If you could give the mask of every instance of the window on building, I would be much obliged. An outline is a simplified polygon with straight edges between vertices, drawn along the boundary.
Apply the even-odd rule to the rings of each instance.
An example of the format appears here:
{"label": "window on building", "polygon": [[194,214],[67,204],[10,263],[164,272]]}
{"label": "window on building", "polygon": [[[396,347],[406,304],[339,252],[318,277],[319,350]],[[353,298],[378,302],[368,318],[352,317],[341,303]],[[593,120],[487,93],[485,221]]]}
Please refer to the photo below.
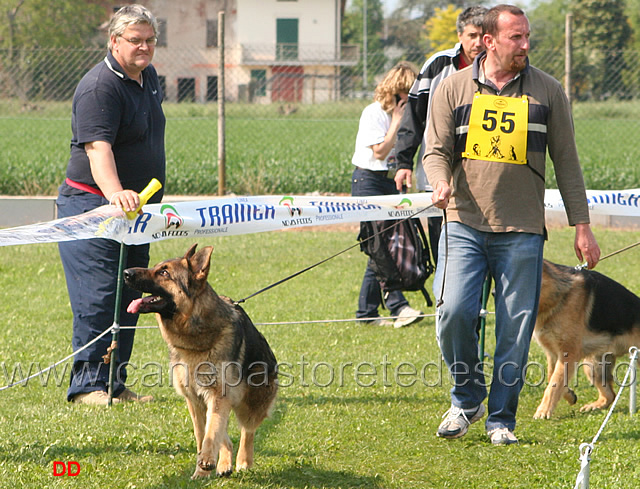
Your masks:
{"label": "window on building", "polygon": [[276,27],[277,57],[278,60],[298,60],[298,39],[299,23],[297,18],[281,18],[276,20]]}
{"label": "window on building", "polygon": [[158,25],[158,29],[157,36],[158,40],[157,42],[157,46],[162,47],[167,47],[167,20],[165,19],[157,18]]}
{"label": "window on building", "polygon": [[195,78],[191,77],[189,78],[178,78],[178,102],[195,102]]}
{"label": "window on building", "polygon": [[159,84],[165,99],[165,101],[167,96],[166,81],[166,76],[164,75],[158,75]]}
{"label": "window on building", "polygon": [[218,23],[217,19],[213,20],[208,18],[206,26],[206,47],[211,48],[218,46]]}
{"label": "window on building", "polygon": [[251,75],[250,98],[254,98],[251,96],[266,96],[266,69],[255,69],[251,71]]}
{"label": "window on building", "polygon": [[206,96],[207,101],[218,101],[218,76],[207,76],[207,98]]}

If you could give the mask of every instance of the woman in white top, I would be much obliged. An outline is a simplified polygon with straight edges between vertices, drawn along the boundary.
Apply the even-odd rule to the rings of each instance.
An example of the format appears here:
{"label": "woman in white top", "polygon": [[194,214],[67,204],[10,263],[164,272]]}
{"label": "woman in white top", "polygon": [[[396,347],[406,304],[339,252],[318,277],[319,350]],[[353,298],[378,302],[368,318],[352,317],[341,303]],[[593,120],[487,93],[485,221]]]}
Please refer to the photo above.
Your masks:
{"label": "woman in white top", "polygon": [[[373,103],[366,107],[361,114],[352,163],[355,167],[352,177],[352,196],[387,195],[398,193],[393,177],[395,172],[394,149],[397,134],[408,97],[408,93],[417,76],[417,69],[410,62],[400,62],[386,74],[375,90]],[[385,305],[392,315],[397,317],[394,322],[380,318],[378,309],[382,302],[381,288],[372,269],[368,265],[364,275],[358,302],[357,318],[371,318],[367,323],[377,325],[392,325],[396,328],[406,326],[421,319],[422,312],[412,309],[401,291],[391,291],[386,298]]]}

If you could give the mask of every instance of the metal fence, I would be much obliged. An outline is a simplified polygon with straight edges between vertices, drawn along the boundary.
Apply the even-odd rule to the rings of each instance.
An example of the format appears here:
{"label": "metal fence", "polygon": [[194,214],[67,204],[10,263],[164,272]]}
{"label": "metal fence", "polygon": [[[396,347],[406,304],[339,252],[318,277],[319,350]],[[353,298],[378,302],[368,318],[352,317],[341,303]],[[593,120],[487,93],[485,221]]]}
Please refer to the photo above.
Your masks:
{"label": "metal fence", "polygon": [[[225,51],[225,95],[228,119],[237,122],[227,126],[228,137],[233,138],[233,132],[256,120],[326,120],[317,136],[325,140],[342,141],[346,125],[333,122],[349,123],[350,138],[354,137],[361,108],[371,100],[373,90],[380,77],[400,59],[412,61],[419,68],[425,60],[423,52],[391,49],[381,52],[369,52],[365,61],[358,46],[343,46],[339,53],[323,45],[299,47],[275,45],[271,46],[240,45]],[[576,59],[571,74],[571,92],[578,143],[583,162],[596,168],[609,165],[611,160],[627,162],[629,166],[621,172],[599,172],[594,178],[599,188],[621,185],[640,186],[640,175],[634,163],[640,154],[633,143],[640,126],[640,64],[636,62],[637,52],[591,53],[589,58],[605,60],[605,64],[591,63],[590,59]],[[35,141],[42,134],[31,134],[34,119],[59,120],[67,129],[70,116],[70,103],[77,83],[87,71],[104,57],[106,51],[102,49],[58,49],[0,50],[0,118],[10,121],[14,129],[24,125],[24,141]],[[168,119],[179,118],[183,129],[197,131],[204,116],[215,122],[219,80],[217,50],[208,48],[172,49],[158,46],[154,61],[164,89]],[[565,80],[565,54],[559,50],[531,52],[531,62],[561,81]],[[273,151],[286,151],[287,141],[273,141]],[[341,158],[352,151],[353,140],[346,143]],[[216,145],[216,135],[211,133],[211,147]],[[606,64],[606,60],[626,60],[622,62]],[[68,152],[68,138],[62,148]],[[233,153],[228,153],[227,158],[234,159]],[[363,73],[369,75],[365,83]],[[3,158],[0,153],[0,171]]]}

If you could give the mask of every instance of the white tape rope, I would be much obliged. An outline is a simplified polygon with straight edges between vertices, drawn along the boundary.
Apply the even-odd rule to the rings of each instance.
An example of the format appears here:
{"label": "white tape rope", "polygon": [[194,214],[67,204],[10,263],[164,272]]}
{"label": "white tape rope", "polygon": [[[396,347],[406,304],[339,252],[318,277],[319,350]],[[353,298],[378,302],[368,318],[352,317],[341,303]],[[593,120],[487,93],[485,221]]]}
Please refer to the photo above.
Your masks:
{"label": "white tape rope", "polygon": [[[586,190],[590,213],[599,215],[640,217],[640,189],[629,189],[627,190],[599,191],[595,190]],[[564,211],[565,207],[561,196],[559,190],[551,189],[545,190],[545,201],[544,205],[547,210],[560,210]]]}
{"label": "white tape rope", "polygon": [[331,225],[372,220],[384,220],[405,218],[421,210],[419,217],[438,216],[442,212],[431,205],[431,192],[399,195],[363,197],[277,196],[226,197],[209,200],[145,205],[142,214],[131,220],[127,219],[122,211],[112,206],[104,206],[81,215],[43,223],[0,230],[0,246],[35,243],[54,242],[100,237],[112,239],[127,244],[139,244],[150,243],[166,239],[187,237],[198,238],[211,236],[234,235],[279,230],[297,227]]}
{"label": "white tape rope", "polygon": [[[122,211],[112,206],[104,206],[81,215],[42,223],[0,230],[0,246],[65,241],[100,237],[112,239],[127,244],[140,244],[181,237],[199,238],[209,236],[236,235],[300,227],[350,223],[369,220],[383,220],[403,218],[425,208],[420,217],[440,216],[441,211],[431,206],[431,192],[398,195],[363,197],[303,196],[268,196],[226,197],[207,200],[145,205],[143,214],[131,220],[127,219]],[[640,189],[617,191],[586,191],[591,214],[640,217]],[[545,208],[551,210],[564,210],[564,204],[558,190],[545,190]]]}

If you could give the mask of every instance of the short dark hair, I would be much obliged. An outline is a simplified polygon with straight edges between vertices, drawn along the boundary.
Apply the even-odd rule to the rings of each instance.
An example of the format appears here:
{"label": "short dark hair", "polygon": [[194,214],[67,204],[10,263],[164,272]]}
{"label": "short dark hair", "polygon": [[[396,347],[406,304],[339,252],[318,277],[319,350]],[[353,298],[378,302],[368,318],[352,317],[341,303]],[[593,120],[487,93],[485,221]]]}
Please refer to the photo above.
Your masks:
{"label": "short dark hair", "polygon": [[463,34],[464,29],[467,25],[471,24],[477,27],[483,27],[483,18],[488,10],[487,8],[480,6],[471,6],[462,11],[457,18],[456,25],[456,29],[458,34]]}
{"label": "short dark hair", "polygon": [[498,19],[501,13],[506,12],[518,16],[524,16],[525,12],[517,6],[506,4],[500,4],[490,9],[484,16],[482,25],[483,29],[483,34],[489,34],[495,37],[498,32]]}

